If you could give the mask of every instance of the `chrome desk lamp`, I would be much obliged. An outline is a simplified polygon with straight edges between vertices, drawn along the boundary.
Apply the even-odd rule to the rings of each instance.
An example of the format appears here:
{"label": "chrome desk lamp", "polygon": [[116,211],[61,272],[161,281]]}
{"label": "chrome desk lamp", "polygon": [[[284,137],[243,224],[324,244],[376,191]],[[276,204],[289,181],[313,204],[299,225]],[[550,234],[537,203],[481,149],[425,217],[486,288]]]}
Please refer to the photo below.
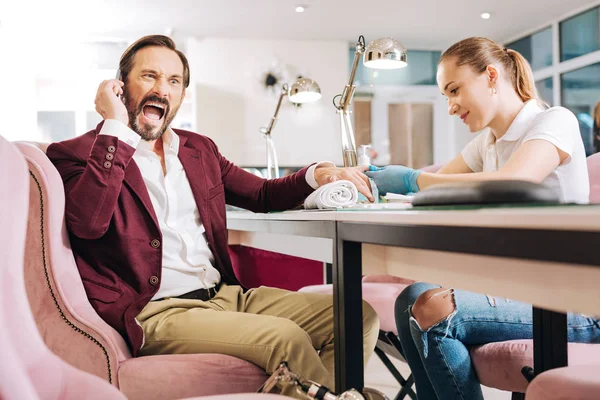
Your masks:
{"label": "chrome desk lamp", "polygon": [[[377,39],[371,42],[366,47],[364,38],[361,34],[356,44],[356,48],[352,67],[349,82],[345,87],[342,93],[334,97],[333,103],[336,108],[340,118],[344,167],[357,166],[357,158],[355,140],[350,115],[351,112],[349,108],[355,91],[354,81],[360,57],[363,56],[363,64],[367,67],[377,69],[398,69],[407,66],[407,50],[401,43],[392,38],[386,37]],[[339,102],[335,102],[339,97]]]}

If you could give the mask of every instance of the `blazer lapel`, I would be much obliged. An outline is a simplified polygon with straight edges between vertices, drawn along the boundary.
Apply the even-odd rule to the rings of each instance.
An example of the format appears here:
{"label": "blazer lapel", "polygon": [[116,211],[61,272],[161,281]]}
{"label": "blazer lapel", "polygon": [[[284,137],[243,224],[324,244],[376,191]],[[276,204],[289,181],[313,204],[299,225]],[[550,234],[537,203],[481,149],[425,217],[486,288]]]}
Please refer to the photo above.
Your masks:
{"label": "blazer lapel", "polygon": [[[194,148],[184,146],[186,140],[181,140],[178,156],[182,164],[189,182],[199,211],[202,224],[205,226],[205,230],[210,239],[212,238],[210,215],[208,211],[208,190],[201,152]],[[179,136],[182,139],[185,137]]]}
{"label": "blazer lapel", "polygon": [[144,181],[138,166],[135,161],[136,160],[131,159],[125,171],[124,181],[128,185],[141,201],[146,210],[152,218],[158,228],[159,224]]}
{"label": "blazer lapel", "polygon": [[[132,190],[140,200],[148,213],[150,215],[157,227],[159,227],[158,221],[153,207],[144,181],[138,166],[135,161],[131,159],[125,171],[124,181]],[[104,123],[104,119],[96,126],[96,136],[100,132]]]}

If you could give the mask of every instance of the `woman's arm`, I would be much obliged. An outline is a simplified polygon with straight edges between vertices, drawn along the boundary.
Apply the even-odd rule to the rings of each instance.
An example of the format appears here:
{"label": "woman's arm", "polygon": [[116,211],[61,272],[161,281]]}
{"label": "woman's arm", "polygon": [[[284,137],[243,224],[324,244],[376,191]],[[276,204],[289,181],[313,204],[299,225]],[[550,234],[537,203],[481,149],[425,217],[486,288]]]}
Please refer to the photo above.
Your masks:
{"label": "woman's arm", "polygon": [[[568,154],[561,150],[551,143],[545,140],[539,139],[535,139],[526,142],[518,148],[505,165],[497,171],[493,172],[465,173],[452,172],[452,173],[445,172],[446,168],[437,173],[431,173],[421,172],[417,178],[417,184],[420,190],[422,190],[429,186],[436,184],[452,182],[465,182],[495,180],[525,180],[540,183],[557,167],[566,159],[568,158]],[[459,165],[458,156],[448,167],[450,167],[454,164]]]}
{"label": "woman's arm", "polygon": [[458,174],[473,173],[474,171],[468,166],[463,157],[462,154],[460,154],[451,161],[435,173],[438,174]]}

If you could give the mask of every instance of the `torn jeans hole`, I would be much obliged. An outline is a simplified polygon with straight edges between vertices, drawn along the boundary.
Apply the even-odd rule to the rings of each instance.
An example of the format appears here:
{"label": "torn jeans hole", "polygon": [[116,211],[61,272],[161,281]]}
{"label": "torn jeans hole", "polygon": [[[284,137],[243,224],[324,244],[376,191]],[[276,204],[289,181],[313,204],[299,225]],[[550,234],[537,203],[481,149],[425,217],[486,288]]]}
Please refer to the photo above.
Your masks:
{"label": "torn jeans hole", "polygon": [[408,310],[409,314],[409,321],[411,325],[411,328],[413,339],[416,340],[416,334],[415,330],[417,330],[420,335],[420,339],[422,343],[423,349],[423,355],[426,359],[428,355],[428,333],[433,329],[437,327],[445,321],[447,325],[445,330],[445,334],[442,340],[448,336],[451,323],[454,317],[457,313],[457,309],[455,300],[454,295],[454,289],[450,288],[449,289],[439,292],[433,295],[432,298],[437,296],[444,295],[450,293],[453,302],[454,310],[450,314],[438,321],[434,324],[424,331],[420,326],[418,322],[414,317],[412,311],[412,306],[410,306]]}
{"label": "torn jeans hole", "polygon": [[489,304],[493,307],[497,307],[496,299],[493,297],[487,294],[486,295]]}
{"label": "torn jeans hole", "polygon": [[[490,295],[486,294],[487,299],[490,306],[495,307],[497,307],[497,302],[496,298]],[[510,302],[510,299],[506,298],[505,297],[505,302]]]}

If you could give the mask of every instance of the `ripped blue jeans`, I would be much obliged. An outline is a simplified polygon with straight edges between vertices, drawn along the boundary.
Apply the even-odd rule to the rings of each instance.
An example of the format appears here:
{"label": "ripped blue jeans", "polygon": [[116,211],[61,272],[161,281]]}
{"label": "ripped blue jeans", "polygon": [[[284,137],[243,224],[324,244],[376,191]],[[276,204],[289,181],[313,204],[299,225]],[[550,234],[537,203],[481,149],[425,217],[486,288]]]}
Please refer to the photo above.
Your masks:
{"label": "ripped blue jeans", "polygon": [[[453,291],[455,310],[449,317],[435,324],[424,332],[412,316],[411,307],[421,293],[441,286],[425,283],[415,283],[406,288],[396,300],[395,315],[402,351],[414,376],[418,400],[483,400],[481,386],[471,362],[468,346],[501,341],[532,338],[532,305],[501,298],[457,290]],[[568,314],[568,340],[572,342],[600,343],[600,320],[578,315]]]}

